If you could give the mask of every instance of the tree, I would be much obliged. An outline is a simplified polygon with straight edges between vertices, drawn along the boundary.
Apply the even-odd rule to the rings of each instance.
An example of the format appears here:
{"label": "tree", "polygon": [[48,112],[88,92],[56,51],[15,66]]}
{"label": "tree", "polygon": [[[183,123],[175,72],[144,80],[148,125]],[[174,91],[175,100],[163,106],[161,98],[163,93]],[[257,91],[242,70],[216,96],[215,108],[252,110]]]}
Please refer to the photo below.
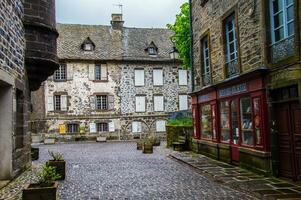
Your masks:
{"label": "tree", "polygon": [[175,43],[175,46],[179,54],[179,56],[183,63],[183,67],[187,69],[188,68],[190,67],[190,28],[189,3],[185,3],[181,6],[181,10],[180,13],[176,15],[176,20],[174,24],[167,24],[167,27],[175,33],[171,36],[171,40]]}

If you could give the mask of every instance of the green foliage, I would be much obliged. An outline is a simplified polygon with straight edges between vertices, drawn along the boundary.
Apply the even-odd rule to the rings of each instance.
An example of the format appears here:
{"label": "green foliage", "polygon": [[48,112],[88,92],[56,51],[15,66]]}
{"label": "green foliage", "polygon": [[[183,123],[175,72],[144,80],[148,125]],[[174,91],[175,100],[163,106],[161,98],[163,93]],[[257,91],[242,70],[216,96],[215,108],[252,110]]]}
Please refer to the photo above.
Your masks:
{"label": "green foliage", "polygon": [[185,3],[181,6],[181,10],[180,13],[176,15],[176,19],[175,24],[167,24],[167,27],[172,30],[174,34],[171,38],[173,42],[175,42],[176,49],[178,50],[180,59],[183,61],[183,67],[186,69],[190,67],[190,24],[189,7],[189,3]]}
{"label": "green foliage", "polygon": [[168,121],[167,125],[178,126],[192,126],[193,124],[192,118],[184,117],[182,118],[174,119],[168,120]]}
{"label": "green foliage", "polygon": [[63,155],[62,153],[52,151],[48,150],[49,155],[53,158],[54,161],[63,161],[64,160]]}
{"label": "green foliage", "polygon": [[47,187],[51,186],[54,182],[60,178],[62,177],[56,172],[56,168],[48,165],[49,164],[44,164],[41,171],[38,174],[39,184],[43,187]]}

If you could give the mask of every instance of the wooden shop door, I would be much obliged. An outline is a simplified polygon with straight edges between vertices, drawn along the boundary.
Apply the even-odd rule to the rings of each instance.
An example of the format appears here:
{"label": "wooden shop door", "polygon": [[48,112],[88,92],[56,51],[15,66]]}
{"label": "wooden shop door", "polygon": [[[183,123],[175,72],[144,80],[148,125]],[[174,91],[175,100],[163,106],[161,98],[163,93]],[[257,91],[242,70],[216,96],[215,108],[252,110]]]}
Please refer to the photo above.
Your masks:
{"label": "wooden shop door", "polygon": [[280,176],[294,179],[295,180],[301,180],[301,108],[297,101],[292,103],[284,103],[276,105],[276,116],[278,128],[279,142],[279,153],[280,163],[279,172]]}

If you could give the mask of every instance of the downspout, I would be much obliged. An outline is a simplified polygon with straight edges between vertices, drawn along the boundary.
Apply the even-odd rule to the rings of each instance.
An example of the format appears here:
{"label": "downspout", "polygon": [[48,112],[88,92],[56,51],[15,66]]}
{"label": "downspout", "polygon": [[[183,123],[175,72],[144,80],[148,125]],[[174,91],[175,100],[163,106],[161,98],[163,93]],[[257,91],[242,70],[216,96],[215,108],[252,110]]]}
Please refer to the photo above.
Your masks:
{"label": "downspout", "polygon": [[189,0],[189,7],[190,13],[189,17],[190,21],[190,61],[191,77],[192,91],[190,92],[194,92],[195,86],[195,82],[194,77],[195,77],[194,73],[194,69],[193,54],[193,36],[192,19],[192,0]]}

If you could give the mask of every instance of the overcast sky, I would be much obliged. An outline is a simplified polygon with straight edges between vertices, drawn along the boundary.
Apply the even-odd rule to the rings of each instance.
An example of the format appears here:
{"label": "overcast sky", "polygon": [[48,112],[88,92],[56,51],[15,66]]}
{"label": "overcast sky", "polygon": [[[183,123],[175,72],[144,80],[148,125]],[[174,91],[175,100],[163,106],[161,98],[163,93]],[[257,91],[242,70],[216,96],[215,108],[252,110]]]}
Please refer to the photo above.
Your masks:
{"label": "overcast sky", "polygon": [[173,23],[175,20],[175,15],[180,11],[180,7],[183,3],[189,0],[56,0],[57,22],[62,23],[85,24],[109,25],[110,23],[112,13],[119,13],[120,9],[116,4],[123,4],[123,15],[126,27],[166,27],[166,23]]}

